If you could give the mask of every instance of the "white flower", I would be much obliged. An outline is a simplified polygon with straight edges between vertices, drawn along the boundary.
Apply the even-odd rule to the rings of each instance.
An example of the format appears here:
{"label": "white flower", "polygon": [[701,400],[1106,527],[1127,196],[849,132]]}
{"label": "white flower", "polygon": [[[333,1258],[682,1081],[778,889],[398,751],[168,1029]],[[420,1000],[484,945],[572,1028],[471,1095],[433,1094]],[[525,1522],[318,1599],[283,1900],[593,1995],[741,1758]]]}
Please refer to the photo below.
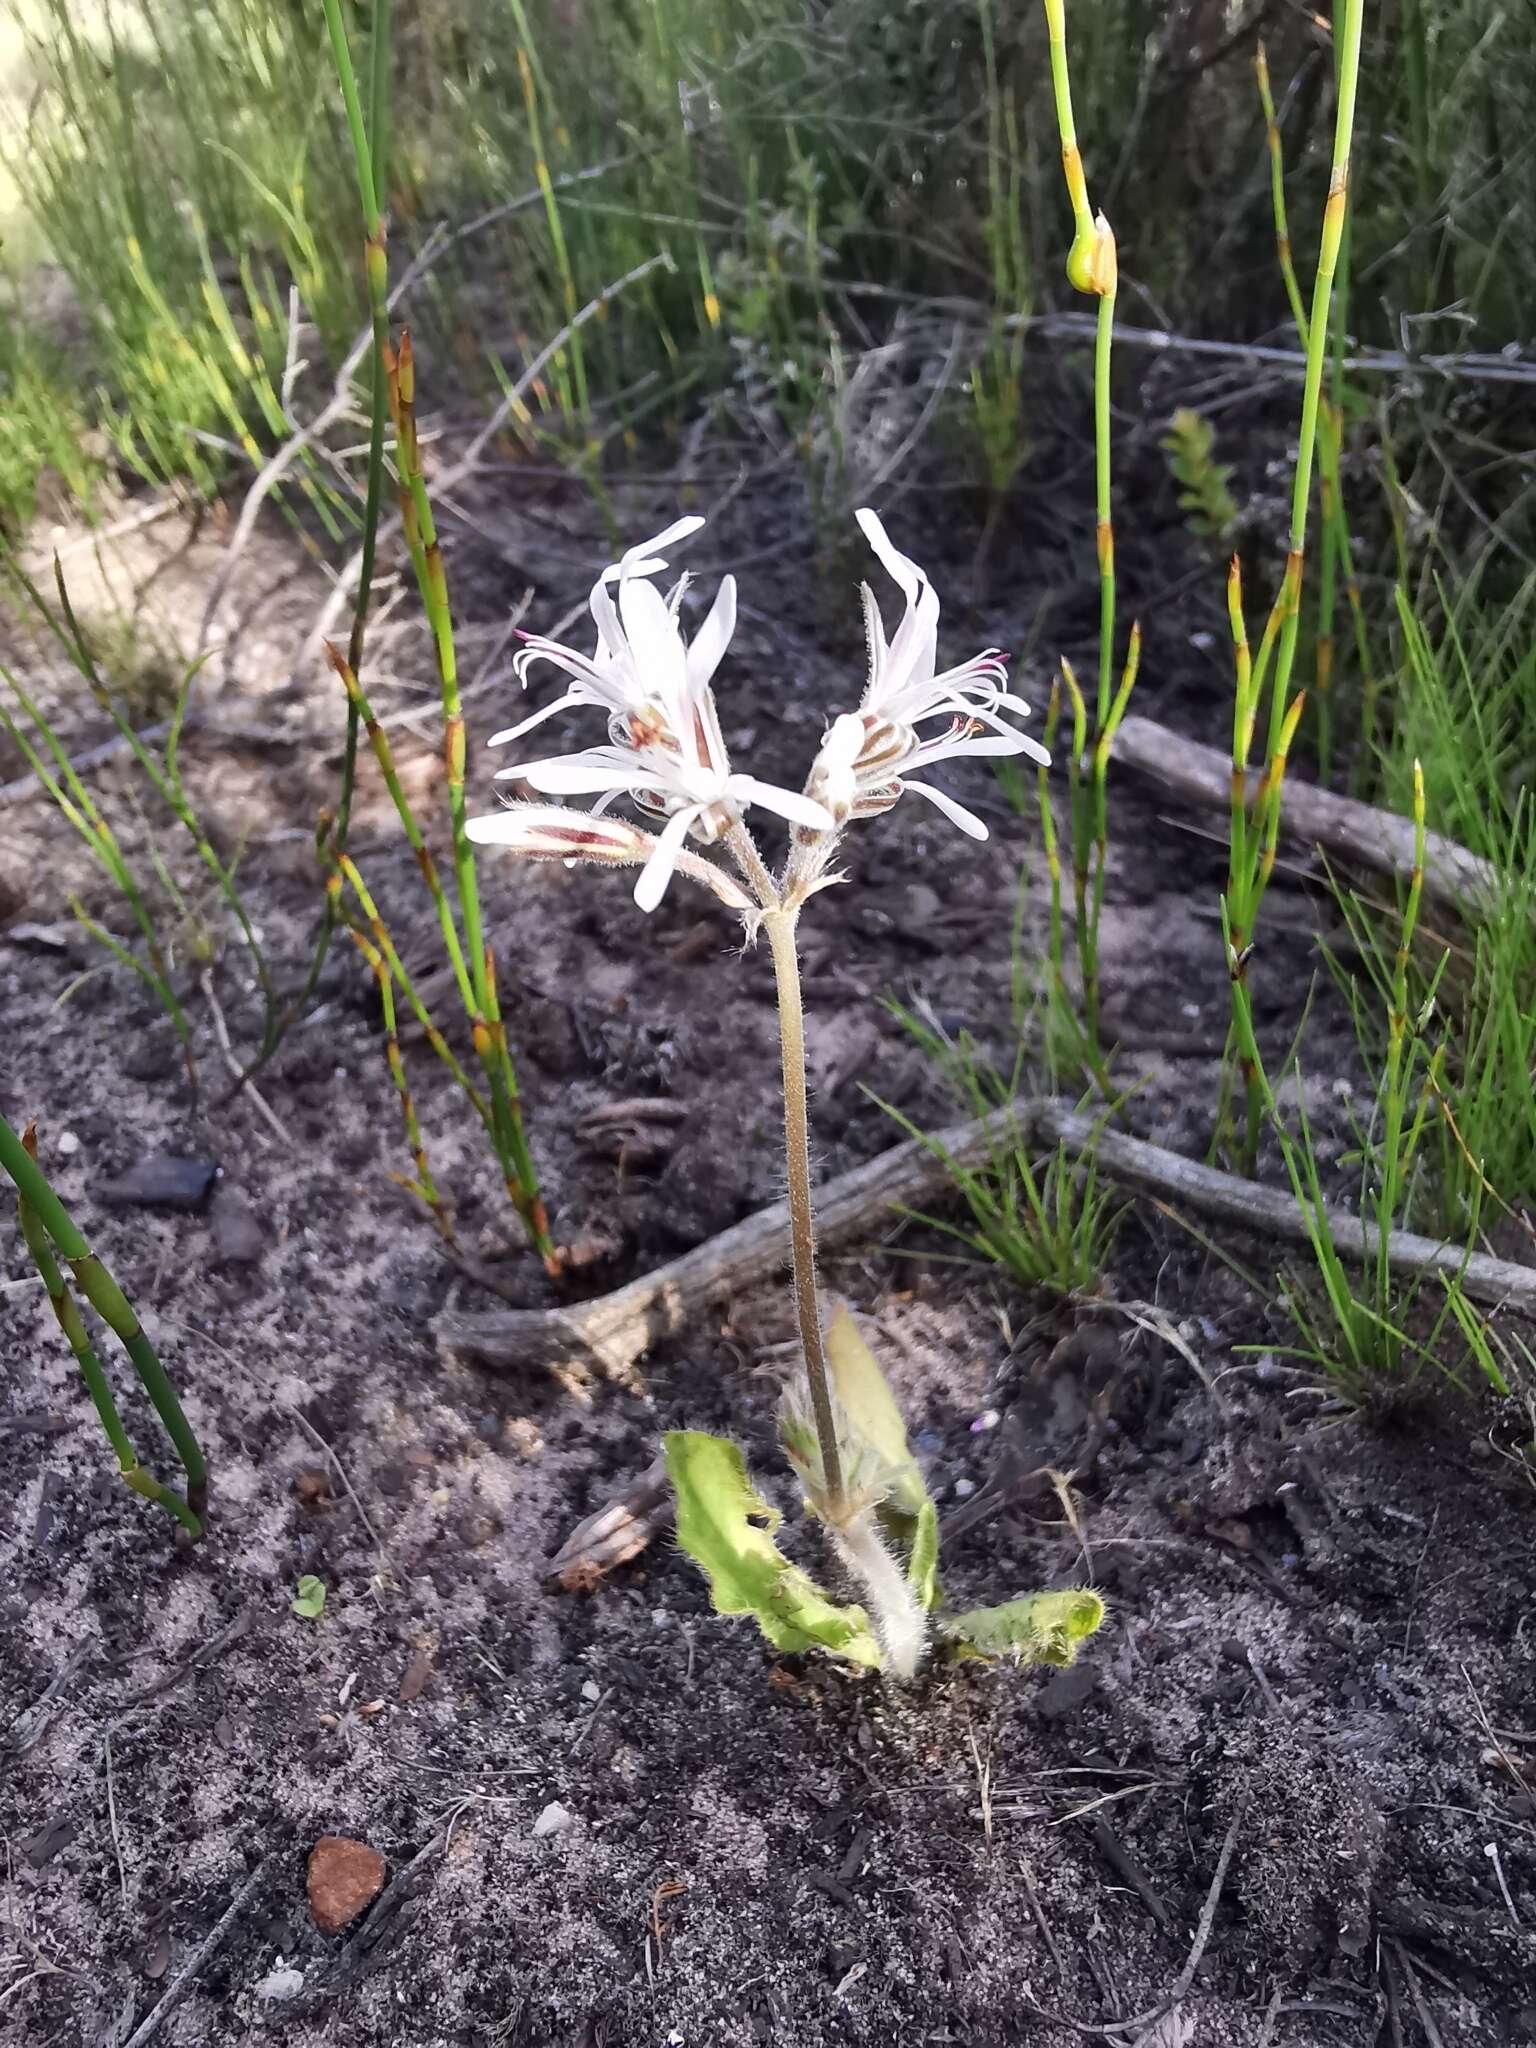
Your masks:
{"label": "white flower", "polygon": [[[523,779],[544,795],[601,794],[593,814],[601,813],[618,795],[627,794],[643,808],[667,818],[633,892],[638,906],[649,913],[659,904],[690,832],[707,844],[724,836],[752,803],[771,810],[795,824],[814,831],[827,831],[833,822],[829,811],[813,798],[729,770],[709,702],[711,732],[692,759],[660,743],[634,744],[619,742],[509,766],[499,776]],[[494,837],[492,820],[473,821],[477,837]]]}
{"label": "white flower", "polygon": [[[1006,720],[1028,715],[1029,705],[1008,691],[1004,656],[990,648],[955,669],[937,673],[938,597],[923,570],[893,547],[878,517],[866,508],[856,514],[862,532],[906,597],[906,612],[888,642],[877,602],[868,586],[862,586],[870,657],[867,686],[858,712],[838,717],[827,732],[807,784],[807,794],[823,803],[840,825],[849,818],[873,816],[890,809],[908,788],[925,797],[970,836],[986,839],[987,826],[942,791],[912,777],[913,771],[959,755],[1027,755],[1048,766],[1046,750]],[[915,730],[919,722],[945,716],[949,726],[925,739]]]}
{"label": "white flower", "polygon": [[[568,867],[583,862],[614,866],[643,866],[656,854],[658,839],[616,818],[549,805],[516,802],[491,815],[466,820],[467,835],[477,843],[496,844],[533,860],[558,860]],[[676,865],[693,880],[711,889],[729,908],[749,917],[758,906],[724,868],[685,852],[677,856]]]}
{"label": "white flower", "polygon": [[[653,552],[698,530],[704,520],[689,516],[630,550],[598,579],[590,595],[599,641],[591,658],[550,639],[531,635],[514,664],[524,682],[536,661],[550,661],[572,679],[567,693],[529,718],[493,737],[491,745],[513,740],[567,706],[591,703],[608,712],[608,742],[572,753],[516,763],[499,771],[499,778],[523,779],[546,795],[600,794],[593,816],[623,793],[666,821],[636,883],[635,900],[647,912],[659,904],[690,833],[708,844],[727,834],[749,804],[758,804],[809,830],[829,830],[832,817],[816,800],[730,770],[710,684],[735,627],[735,580],[728,575],[691,645],[685,642],[678,615],[683,583],[666,599],[648,579],[667,565]],[[508,838],[525,852],[526,827],[500,828],[497,818],[473,821],[477,838]]]}
{"label": "white flower", "polygon": [[668,730],[681,741],[694,722],[690,715],[704,696],[735,629],[736,583],[727,575],[691,646],[685,645],[677,614],[687,579],[682,580],[667,600],[648,579],[668,565],[653,552],[701,529],[705,520],[693,515],[676,521],[657,536],[635,546],[602,572],[590,593],[590,607],[599,637],[592,656],[541,635],[527,635],[513,667],[524,687],[535,664],[549,661],[571,680],[566,692],[521,722],[491,736],[491,746],[512,741],[559,712],[576,705],[591,704],[608,711],[610,722],[643,732]]}

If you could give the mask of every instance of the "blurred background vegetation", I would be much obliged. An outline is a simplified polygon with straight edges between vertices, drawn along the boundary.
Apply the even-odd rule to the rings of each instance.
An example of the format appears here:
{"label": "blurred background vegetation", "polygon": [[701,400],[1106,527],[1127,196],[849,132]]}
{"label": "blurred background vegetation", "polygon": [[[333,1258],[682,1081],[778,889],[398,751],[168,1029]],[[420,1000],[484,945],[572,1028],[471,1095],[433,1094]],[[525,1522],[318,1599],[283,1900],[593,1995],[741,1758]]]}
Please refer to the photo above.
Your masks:
{"label": "blurred background vegetation", "polygon": [[[407,303],[420,347],[452,362],[465,411],[485,412],[567,320],[660,251],[667,255],[558,351],[509,420],[525,452],[598,475],[671,437],[717,402],[816,458],[818,489],[836,489],[862,368],[900,337],[895,447],[916,419],[996,501],[1046,428],[1031,401],[1030,357],[1062,345],[1039,317],[1072,308],[1042,9],[973,0],[403,0],[396,9],[390,228],[394,277],[424,251],[431,261]],[[14,530],[42,502],[99,506],[102,489],[139,479],[207,496],[237,480],[293,430],[318,379],[333,377],[365,321],[353,187],[318,7],[303,0],[4,0],[0,518]],[[1308,276],[1326,172],[1333,64],[1327,20],[1288,0],[1096,0],[1071,12],[1078,120],[1094,193],[1120,238],[1122,322],[1208,340],[1293,344],[1275,248],[1254,53],[1262,37],[1274,81],[1300,269]],[[1504,351],[1528,335],[1536,260],[1536,4],[1531,0],[1388,0],[1369,9],[1345,323],[1350,340],[1415,358]],[[1527,523],[1530,387],[1422,374],[1364,390],[1452,480],[1406,478],[1410,504],[1469,497],[1458,531],[1518,537]],[[315,470],[311,501],[340,528],[351,513]],[[348,10],[356,47],[367,44],[370,7]],[[1148,359],[1125,350],[1119,375],[1134,380]]]}

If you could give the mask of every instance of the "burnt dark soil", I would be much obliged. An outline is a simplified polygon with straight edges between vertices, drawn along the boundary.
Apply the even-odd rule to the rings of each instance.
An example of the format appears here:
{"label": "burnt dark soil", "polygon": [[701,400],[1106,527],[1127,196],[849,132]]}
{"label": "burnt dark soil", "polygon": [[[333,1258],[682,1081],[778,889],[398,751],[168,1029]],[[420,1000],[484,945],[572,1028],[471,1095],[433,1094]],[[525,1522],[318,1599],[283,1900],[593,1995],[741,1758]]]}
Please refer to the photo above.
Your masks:
{"label": "burnt dark soil", "polygon": [[[908,1693],[767,1653],[750,1629],[712,1619],[697,1571],[664,1540],[583,1597],[552,1590],[544,1563],[574,1524],[646,1467],[667,1425],[734,1430],[787,1508],[771,1418],[793,1345],[783,1297],[754,1293],[650,1355],[645,1398],[601,1387],[586,1406],[538,1374],[491,1376],[438,1356],[433,1322],[446,1301],[482,1302],[390,1176],[405,1163],[368,974],[345,943],[259,1086],[284,1136],[223,1081],[195,949],[218,933],[212,983],[238,1049],[258,1028],[249,971],[160,823],[189,904],[177,945],[206,1085],[193,1104],[165,1020],[67,919],[69,888],[120,923],[46,804],[5,810],[1,1101],[14,1121],[35,1115],[56,1184],[129,1290],[182,1388],[214,1473],[210,1535],[192,1555],[118,1484],[81,1386],[12,1235],[0,1295],[0,2040],[123,2044],[186,1975],[157,2043],[434,2044],[1067,2043],[1142,2014],[1116,2038],[1160,2044],[1482,2044],[1536,2039],[1536,1502],[1499,1415],[1427,1388],[1379,1415],[1346,1412],[1228,1267],[1150,1206],[1125,1218],[1103,1300],[1071,1309],[1020,1293],[893,1218],[829,1268],[897,1385],[947,1523],[945,1579],[963,1604],[1085,1578],[1105,1590],[1111,1619],[1070,1673],[934,1673]],[[532,1136],[561,1240],[583,1247],[578,1290],[610,1286],[735,1221],[777,1191],[775,1047],[768,966],[680,884],[648,923],[615,876],[485,862],[484,880]],[[1044,898],[1036,832],[980,770],[963,792],[994,827],[979,850],[914,801],[858,835],[851,886],[820,897],[806,923],[815,1130],[825,1174],[872,1156],[897,1135],[865,1083],[921,1122],[952,1118],[955,1102],[884,1004],[892,995],[1011,1059],[1012,924],[1023,865],[1025,956],[1039,945]],[[318,896],[309,838],[334,785],[337,709],[317,679],[295,697],[283,683],[323,587],[270,536],[242,567],[241,626],[211,688],[239,744],[189,738],[187,773],[287,986],[301,975]],[[1107,1013],[1138,1129],[1190,1151],[1207,1144],[1225,1020],[1215,839],[1119,788],[1105,945]],[[859,645],[828,640],[808,557],[739,503],[709,543],[741,572],[748,605],[720,697],[733,753],[797,784],[828,712],[857,696]],[[1361,1073],[1314,945],[1321,899],[1305,875],[1281,877],[1257,980],[1277,1048],[1308,1005],[1308,1107],[1337,1152]],[[549,508],[539,530],[493,498],[460,560],[468,646],[486,650],[526,585],[541,627],[581,600],[602,543]],[[535,1261],[515,1248],[488,1163],[420,1042],[407,1041],[433,1164],[467,1246],[530,1304],[551,1297]],[[431,919],[371,770],[362,780],[353,846],[409,960],[433,960]],[[305,1905],[305,1859],[323,1834],[362,1838],[387,1858],[391,1883],[368,1919],[327,1938]],[[1217,702],[1201,665],[1202,618],[1168,604],[1141,707],[1197,727]],[[109,1206],[107,1182],[163,1151],[215,1162],[221,1178],[201,1212]],[[944,645],[1025,644],[1034,610],[999,577],[968,612],[961,555]],[[426,648],[400,627],[380,638],[380,708],[425,706]],[[442,792],[427,714],[394,734],[413,794],[429,808]],[[218,543],[166,540],[158,593],[189,605]],[[481,739],[508,710],[505,686],[470,696],[478,801],[492,795]],[[635,1100],[670,1107],[618,1129],[584,1117]],[[1185,1967],[1225,1847],[1231,1852],[1196,1968]],[[318,1620],[289,1610],[303,1573],[328,1589]],[[143,852],[120,769],[107,768],[127,841]],[[1274,1248],[1233,1240],[1232,1254],[1272,1280]],[[126,1401],[141,1446],[156,1442],[142,1402]]]}

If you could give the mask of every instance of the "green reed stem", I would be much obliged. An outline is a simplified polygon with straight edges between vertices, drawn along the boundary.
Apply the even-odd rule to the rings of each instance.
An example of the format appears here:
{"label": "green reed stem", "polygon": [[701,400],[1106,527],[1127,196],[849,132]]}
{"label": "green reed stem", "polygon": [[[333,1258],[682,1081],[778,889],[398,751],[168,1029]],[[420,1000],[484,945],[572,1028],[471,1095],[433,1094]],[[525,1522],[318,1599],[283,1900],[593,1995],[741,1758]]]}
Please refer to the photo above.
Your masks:
{"label": "green reed stem", "polygon": [[367,921],[374,945],[386,961],[393,979],[399,984],[434,1054],[442,1061],[491,1136],[496,1137],[492,1113],[484,1097],[476,1089],[443,1034],[431,1018],[402,962],[375,902],[350,854],[332,854],[338,876],[346,880]]}
{"label": "green reed stem", "polygon": [[1348,205],[1350,156],[1358,86],[1364,0],[1343,0],[1339,46],[1338,99],[1329,190],[1324,213],[1307,335],[1306,362],[1298,451],[1293,485],[1288,559],[1282,591],[1283,615],[1270,709],[1268,753],[1274,754],[1286,716],[1298,636],[1307,529],[1323,372],[1329,331],[1331,298]]}
{"label": "green reed stem", "polygon": [[[364,269],[371,324],[369,449],[358,583],[347,656],[353,675],[361,675],[376,558],[377,536],[383,503],[385,442],[389,408],[386,359],[389,337],[387,227],[384,215],[388,162],[391,47],[391,0],[374,0],[369,109],[365,120],[339,0],[322,0],[354,156],[364,231]],[[338,851],[346,849],[355,784],[358,726],[356,713],[349,701],[335,833]],[[332,898],[327,897],[327,916],[299,1008],[303,1007],[317,980],[330,944]]]}
{"label": "green reed stem", "polygon": [[[4,1117],[0,1115],[0,1166],[18,1189],[18,1213],[24,1239],[48,1291],[53,1310],[76,1358],[129,1488],[175,1515],[194,1539],[201,1535],[207,1505],[208,1477],[203,1455],[173,1386],[127,1298],[77,1228],[35,1159],[35,1134],[18,1135]],[[105,1375],[91,1345],[79,1309],[53,1255],[55,1247],[69,1267],[76,1284],[121,1344],[175,1447],[186,1476],[186,1499],[159,1484],[139,1463],[121,1421]]]}
{"label": "green reed stem", "polygon": [[1113,285],[1099,296],[1096,327],[1094,386],[1096,516],[1096,543],[1100,585],[1098,693],[1096,707],[1098,731],[1102,735],[1110,714],[1114,654],[1116,599],[1115,550],[1112,516],[1110,392],[1116,291]]}
{"label": "green reed stem", "polygon": [[[1293,484],[1288,557],[1281,588],[1267,620],[1256,661],[1250,657],[1238,566],[1234,561],[1227,588],[1236,664],[1232,777],[1232,834],[1227,886],[1222,901],[1232,1015],[1218,1117],[1219,1134],[1231,1108],[1230,1054],[1235,1049],[1241,1062],[1247,1110],[1241,1156],[1243,1171],[1256,1172],[1259,1132],[1269,1098],[1253,1030],[1247,970],[1260,908],[1277,856],[1283,782],[1306,695],[1290,696],[1298,636],[1307,529],[1333,283],[1348,208],[1350,154],[1358,83],[1363,0],[1343,0],[1333,158],[1310,315],[1301,311],[1299,289],[1292,303],[1307,358],[1298,454]],[[1272,662],[1264,772],[1249,812],[1247,781],[1252,741]],[[1284,268],[1289,252],[1277,134],[1270,144],[1277,238]],[[1271,131],[1275,125],[1266,72],[1260,67],[1260,90]],[[1337,526],[1343,512],[1335,489],[1328,502]]]}
{"label": "green reed stem", "polygon": [[448,802],[456,888],[472,1002],[468,1009],[475,1049],[487,1076],[491,1104],[492,1136],[509,1198],[550,1271],[558,1267],[524,1126],[515,1075],[497,997],[493,962],[485,942],[474,850],[466,830],[466,741],[451,609],[444,563],[421,462],[415,410],[414,353],[408,331],[388,361],[404,531],[433,641],[443,711]]}
{"label": "green reed stem", "polygon": [[474,1016],[476,999],[453,911],[442,883],[437,864],[427,844],[409,800],[400,781],[389,740],[347,659],[329,642],[326,650],[345,688],[349,703],[361,722],[407,840],[437,912],[439,926],[465,1013]]}
{"label": "green reed stem", "polygon": [[414,1181],[404,1184],[424,1202],[445,1242],[455,1243],[454,1230],[432,1177],[399,1042],[392,973],[382,953],[360,932],[353,928],[351,936],[373,972],[379,992],[386,1033],[386,1058],[399,1097],[408,1144],[417,1176]]}
{"label": "green reed stem", "polygon": [[147,962],[109,938],[107,934],[77,909],[76,914],[87,929],[144,979],[172,1023],[182,1047],[190,1084],[195,1093],[198,1083],[190,1025],[170,985],[169,967],[148,907],[112,829],[43,714],[9,671],[0,665],[0,672],[60,771],[57,778],[19,725],[1,705],[0,722],[57,808],[76,831],[129,908],[146,944]]}

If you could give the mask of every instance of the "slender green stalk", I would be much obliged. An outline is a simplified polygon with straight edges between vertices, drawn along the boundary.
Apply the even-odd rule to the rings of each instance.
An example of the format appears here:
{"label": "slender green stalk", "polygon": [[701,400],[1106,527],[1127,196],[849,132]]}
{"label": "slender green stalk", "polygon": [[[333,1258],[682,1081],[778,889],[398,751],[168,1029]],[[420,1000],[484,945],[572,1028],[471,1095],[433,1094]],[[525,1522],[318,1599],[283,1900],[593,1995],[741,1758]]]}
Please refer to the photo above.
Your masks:
{"label": "slender green stalk", "polygon": [[77,908],[82,923],[146,982],[170,1020],[181,1044],[190,1084],[195,1093],[198,1083],[190,1025],[171,987],[169,966],[147,904],[112,829],[46,719],[9,671],[0,666],[0,672],[59,769],[56,777],[20,725],[0,705],[0,723],[65,819],[74,828],[124,900],[144,938],[147,961],[119,945]]}
{"label": "slender green stalk", "polygon": [[406,1135],[415,1168],[415,1179],[404,1183],[428,1208],[441,1235],[451,1246],[455,1241],[453,1226],[431,1175],[399,1041],[391,971],[381,952],[361,933],[354,929],[351,935],[375,975],[385,1025],[387,1062],[400,1100]]}
{"label": "slender green stalk", "polygon": [[[377,535],[383,502],[385,437],[389,411],[386,360],[389,338],[387,228],[383,210],[387,182],[391,45],[391,0],[374,0],[369,116],[364,117],[339,0],[322,0],[352,145],[364,230],[364,268],[371,324],[369,450],[358,581],[347,658],[354,677],[361,675],[376,556]],[[338,852],[346,850],[355,782],[358,724],[356,708],[349,701],[335,835]],[[304,992],[296,1007],[302,1009],[317,980],[330,945],[332,898],[328,895],[326,916]]]}
{"label": "slender green stalk", "polygon": [[1283,147],[1272,92],[1264,44],[1261,40],[1256,47],[1254,62],[1259,94],[1265,120],[1271,179],[1271,197],[1277,245],[1278,260],[1300,346],[1306,348],[1307,320],[1293,258],[1285,200]]}
{"label": "slender green stalk", "polygon": [[1113,525],[1111,383],[1118,266],[1116,239],[1106,218],[1092,210],[1075,126],[1067,54],[1064,0],[1045,0],[1053,93],[1066,184],[1075,232],[1065,268],[1074,288],[1097,299],[1094,368],[1095,535],[1100,592],[1098,664],[1091,774],[1085,782],[1080,761],[1087,743],[1086,716],[1075,678],[1063,663],[1064,676],[1074,704],[1074,764],[1068,764],[1074,819],[1074,876],[1078,949],[1083,991],[1083,1031],[1088,1066],[1106,1099],[1112,1092],[1100,1039],[1097,939],[1102,912],[1107,861],[1107,767],[1114,733],[1124,713],[1139,661],[1139,633],[1134,630],[1119,692],[1114,685],[1116,612],[1115,534]]}
{"label": "slender green stalk", "polygon": [[[53,1309],[76,1357],[128,1486],[176,1516],[195,1538],[201,1535],[207,1502],[207,1464],[173,1386],[127,1298],[77,1228],[36,1161],[34,1133],[19,1136],[0,1115],[0,1166],[18,1189],[20,1222],[25,1240],[47,1288]],[[186,1475],[186,1500],[160,1485],[140,1466],[120,1420],[104,1374],[90,1344],[80,1312],[52,1254],[53,1247],[63,1257],[83,1295],[118,1338],[175,1447]]]}
{"label": "slender green stalk", "polygon": [[[1237,673],[1232,774],[1232,834],[1227,886],[1222,899],[1232,1011],[1228,1048],[1241,1062],[1247,1111],[1241,1158],[1244,1171],[1254,1173],[1267,1089],[1252,1030],[1252,1007],[1247,975],[1261,903],[1276,861],[1284,776],[1306,696],[1290,694],[1298,634],[1309,508],[1333,281],[1348,207],[1350,153],[1358,82],[1363,0],[1343,0],[1333,160],[1310,315],[1302,315],[1297,291],[1295,304],[1306,362],[1298,456],[1293,483],[1288,558],[1280,590],[1269,615],[1256,661],[1250,656],[1237,563],[1229,576],[1228,598]],[[1248,817],[1248,761],[1266,685],[1269,702],[1263,773]],[[1286,259],[1290,253],[1279,176],[1275,175],[1277,240]],[[1230,1099],[1230,1059],[1218,1114],[1218,1135],[1226,1120]],[[1260,90],[1272,129],[1273,108],[1262,69]],[[1330,506],[1336,522],[1342,515],[1336,492]],[[1272,168],[1278,161],[1278,137],[1271,141]]]}
{"label": "slender green stalk", "polygon": [[1099,295],[1096,328],[1094,392],[1096,508],[1096,545],[1100,582],[1100,610],[1097,715],[1098,732],[1102,736],[1109,720],[1114,659],[1116,598],[1115,549],[1112,509],[1110,400],[1113,330],[1116,295],[1113,270],[1110,284]]}
{"label": "slender green stalk", "polygon": [[437,913],[439,926],[465,1012],[472,1017],[476,1008],[475,996],[458,929],[437,865],[399,778],[387,734],[374,712],[348,660],[329,642],[326,650],[368,737],[369,743],[402,827]]}
{"label": "slender green stalk", "polygon": [[1275,753],[1287,712],[1298,637],[1306,542],[1323,373],[1329,330],[1332,292],[1348,206],[1350,157],[1358,84],[1364,0],[1343,0],[1338,47],[1338,99],[1329,190],[1324,212],[1307,338],[1303,399],[1292,498],[1288,557],[1281,597],[1283,612],[1270,706],[1268,755]]}
{"label": "slender green stalk", "polygon": [[[1100,1043],[1099,983],[1097,944],[1103,909],[1108,855],[1108,768],[1114,738],[1123,719],[1139,670],[1142,642],[1139,624],[1132,624],[1127,654],[1118,689],[1100,716],[1091,758],[1091,810],[1093,841],[1092,903],[1089,923],[1092,945],[1091,962],[1085,964],[1085,1011],[1091,1042],[1097,1050]],[[1086,971],[1089,963],[1092,969],[1091,986]]]}
{"label": "slender green stalk", "polygon": [[[534,152],[536,177],[544,207],[554,259],[561,283],[566,322],[574,322],[580,302],[559,206],[547,158],[541,111],[541,92],[547,88],[540,75],[532,33],[523,0],[512,0],[512,10],[521,40],[517,54],[530,140]],[[565,398],[566,411],[575,410],[585,417],[589,409],[587,377],[580,330],[573,329],[570,340],[571,376]],[[564,358],[561,354],[561,376],[564,384]]]}
{"label": "slender green stalk", "polygon": [[433,1022],[399,956],[374,899],[350,854],[333,855],[338,880],[344,878],[357,900],[368,923],[372,940],[403,992],[433,1052],[441,1060],[494,1139],[494,1125],[490,1106],[472,1083],[438,1027]]}
{"label": "slender green stalk", "polygon": [[444,718],[444,748],[455,882],[472,1003],[467,1005],[476,1052],[486,1072],[491,1104],[493,1138],[508,1196],[550,1272],[560,1271],[529,1148],[504,1024],[499,1011],[493,961],[484,936],[474,849],[466,831],[465,729],[446,573],[420,457],[415,408],[414,354],[408,331],[388,359],[404,531],[433,642]]}
{"label": "slender green stalk", "polygon": [[[1317,454],[1322,549],[1313,691],[1316,710],[1319,779],[1325,787],[1331,783],[1333,746],[1332,707],[1337,583],[1341,578],[1350,612],[1356,655],[1367,700],[1374,690],[1369,642],[1355,569],[1342,486],[1344,427],[1342,357],[1343,290],[1347,264],[1348,217],[1346,213],[1339,253],[1334,329],[1332,397],[1320,403],[1317,424]],[[1271,169],[1271,192],[1278,259],[1301,349],[1308,352],[1310,329],[1293,262],[1284,191],[1284,158],[1262,42],[1256,51],[1255,68],[1265,122]]]}

